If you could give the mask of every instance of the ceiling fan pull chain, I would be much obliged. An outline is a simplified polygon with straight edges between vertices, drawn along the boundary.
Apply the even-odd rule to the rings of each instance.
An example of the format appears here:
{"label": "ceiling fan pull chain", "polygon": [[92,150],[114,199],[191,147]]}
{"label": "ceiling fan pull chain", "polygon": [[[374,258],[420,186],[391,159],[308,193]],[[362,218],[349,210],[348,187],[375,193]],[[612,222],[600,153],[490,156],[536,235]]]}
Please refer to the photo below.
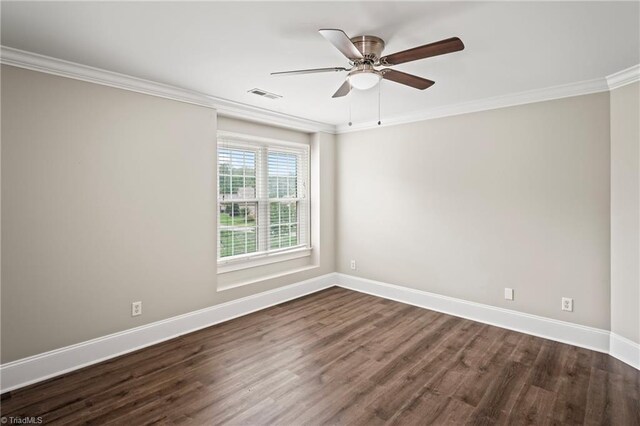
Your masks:
{"label": "ceiling fan pull chain", "polygon": [[352,126],[352,95],[353,97],[352,91],[349,95],[349,121],[348,125],[351,126]]}
{"label": "ceiling fan pull chain", "polygon": [[378,125],[381,125],[381,88],[382,84],[379,83],[378,86]]}

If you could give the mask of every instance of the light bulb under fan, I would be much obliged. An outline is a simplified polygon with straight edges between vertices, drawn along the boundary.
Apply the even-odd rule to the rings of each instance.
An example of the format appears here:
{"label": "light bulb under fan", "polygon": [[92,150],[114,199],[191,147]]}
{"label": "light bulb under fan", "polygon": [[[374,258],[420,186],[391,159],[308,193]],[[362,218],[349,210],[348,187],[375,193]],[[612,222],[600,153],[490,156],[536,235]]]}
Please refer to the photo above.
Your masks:
{"label": "light bulb under fan", "polygon": [[373,67],[369,65],[364,65],[360,68],[350,72],[347,77],[347,80],[353,89],[354,88],[360,90],[366,90],[370,89],[374,87],[379,83],[382,78],[382,74],[373,69]]}

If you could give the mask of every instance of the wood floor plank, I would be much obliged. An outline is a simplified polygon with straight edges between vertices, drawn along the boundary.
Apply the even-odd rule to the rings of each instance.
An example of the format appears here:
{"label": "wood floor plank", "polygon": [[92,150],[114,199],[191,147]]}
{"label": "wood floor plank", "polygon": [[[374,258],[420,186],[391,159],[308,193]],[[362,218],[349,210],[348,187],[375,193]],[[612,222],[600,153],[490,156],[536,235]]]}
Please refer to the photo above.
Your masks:
{"label": "wood floor plank", "polygon": [[584,349],[573,347],[566,347],[565,354],[566,352],[565,361],[560,373],[560,387],[558,391],[559,396],[556,401],[550,415],[554,421],[564,424],[583,424],[585,417],[585,411],[589,381],[591,372],[589,367],[590,355],[588,351]]}
{"label": "wood floor plank", "polygon": [[430,395],[420,397],[404,408],[395,416],[391,422],[392,425],[443,425],[447,424],[454,425],[467,424],[474,408],[452,397],[442,397]]}
{"label": "wood floor plank", "polygon": [[295,425],[349,425],[502,424],[506,425],[539,424],[640,425],[640,372],[607,355],[335,287],[220,324],[89,367],[2,395],[0,407],[3,416],[42,417],[45,424],[80,424]]}
{"label": "wood floor plank", "polygon": [[471,370],[462,380],[461,384],[456,391],[455,397],[467,404],[472,406],[477,407],[480,403],[491,383],[495,380],[497,376],[510,360],[511,355],[518,343],[519,335],[507,330],[496,330],[495,338],[480,360],[479,365]]}
{"label": "wood floor plank", "polygon": [[509,361],[496,375],[489,385],[484,394],[470,418],[470,422],[474,424],[490,424],[497,423],[500,418],[508,417],[519,393],[521,392],[525,385],[525,378],[526,366],[514,361]]}
{"label": "wood floor plank", "polygon": [[526,384],[522,389],[518,396],[514,406],[509,414],[508,418],[512,424],[523,425],[540,425],[545,423],[548,415],[552,408],[555,400],[555,394],[551,392],[530,384]]}
{"label": "wood floor plank", "polygon": [[560,374],[562,366],[563,349],[562,345],[549,341],[544,343],[534,363],[531,375],[531,384],[553,392],[557,391],[560,381]]}

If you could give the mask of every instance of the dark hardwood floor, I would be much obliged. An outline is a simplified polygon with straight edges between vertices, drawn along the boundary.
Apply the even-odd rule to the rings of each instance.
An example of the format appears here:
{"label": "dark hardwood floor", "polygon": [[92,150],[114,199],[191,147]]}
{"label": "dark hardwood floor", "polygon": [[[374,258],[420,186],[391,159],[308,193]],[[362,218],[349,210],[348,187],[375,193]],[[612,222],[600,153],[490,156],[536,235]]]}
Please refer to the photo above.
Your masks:
{"label": "dark hardwood floor", "polygon": [[81,423],[131,425],[159,423],[277,425],[328,424],[374,425],[379,424],[539,424],[640,425],[640,372],[607,355],[339,288],[333,288],[298,299],[3,395],[2,416],[42,416],[44,424],[76,424]]}

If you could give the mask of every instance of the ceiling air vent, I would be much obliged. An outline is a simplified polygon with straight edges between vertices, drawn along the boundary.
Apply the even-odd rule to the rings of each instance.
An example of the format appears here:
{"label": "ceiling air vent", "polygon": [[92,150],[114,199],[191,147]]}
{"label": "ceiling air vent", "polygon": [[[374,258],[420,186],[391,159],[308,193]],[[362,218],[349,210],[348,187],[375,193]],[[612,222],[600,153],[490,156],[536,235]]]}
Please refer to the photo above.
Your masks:
{"label": "ceiling air vent", "polygon": [[262,89],[255,88],[248,91],[248,92],[256,95],[270,99],[277,99],[282,98],[282,96],[262,90]]}

